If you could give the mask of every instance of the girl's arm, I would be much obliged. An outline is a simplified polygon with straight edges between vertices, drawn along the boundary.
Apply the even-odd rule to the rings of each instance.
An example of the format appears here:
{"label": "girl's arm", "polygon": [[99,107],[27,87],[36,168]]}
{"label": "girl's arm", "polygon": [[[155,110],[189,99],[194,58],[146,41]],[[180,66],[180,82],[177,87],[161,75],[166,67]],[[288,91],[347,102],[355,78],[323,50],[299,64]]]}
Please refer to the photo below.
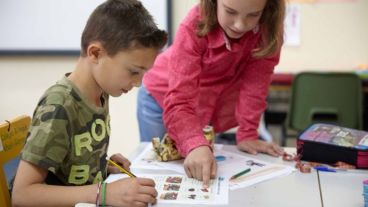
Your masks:
{"label": "girl's arm", "polygon": [[280,53],[279,52],[270,57],[258,59],[253,59],[243,65],[246,69],[242,77],[242,83],[238,103],[236,109],[236,118],[239,124],[239,128],[236,135],[238,146],[239,149],[254,154],[260,152],[270,154],[275,156],[282,155],[283,151],[280,147],[272,143],[268,143],[264,141],[258,140],[258,134],[257,130],[259,124],[260,118],[266,107],[266,99],[271,81],[271,76],[275,67],[279,61],[279,57]]}
{"label": "girl's arm", "polygon": [[197,110],[199,102],[200,90],[200,76],[202,72],[203,56],[205,51],[208,46],[205,38],[199,38],[196,34],[196,28],[192,25],[197,25],[189,21],[190,23],[186,22],[182,23],[178,31],[171,49],[171,53],[168,66],[169,70],[168,91],[165,97],[163,119],[169,134],[175,141],[177,147],[181,155],[186,157],[184,163],[184,168],[187,176],[202,181],[206,188],[209,184],[210,178],[214,178],[217,171],[217,167],[211,147],[208,142],[204,137],[202,129],[202,124]]}
{"label": "girl's arm", "polygon": [[198,107],[200,91],[200,77],[202,70],[202,57],[205,45],[203,43],[203,39],[198,38],[193,28],[185,24],[182,24],[177,33],[175,41],[172,46],[170,57],[168,63],[169,72],[168,77],[168,90],[165,96],[164,103],[163,121],[171,138],[173,138],[179,151],[182,156],[187,156],[190,151],[200,146],[210,146],[204,137],[202,130],[202,126],[200,118],[197,113],[196,108]]}

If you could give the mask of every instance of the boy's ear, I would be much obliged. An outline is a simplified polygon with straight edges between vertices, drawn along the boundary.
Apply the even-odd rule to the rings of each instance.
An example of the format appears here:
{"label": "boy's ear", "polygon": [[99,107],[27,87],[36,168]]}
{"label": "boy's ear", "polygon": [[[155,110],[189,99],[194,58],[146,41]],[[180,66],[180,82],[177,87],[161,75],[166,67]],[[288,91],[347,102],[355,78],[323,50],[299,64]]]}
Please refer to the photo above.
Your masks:
{"label": "boy's ear", "polygon": [[103,48],[101,44],[102,43],[97,42],[93,42],[88,46],[87,51],[87,57],[94,62],[97,63],[99,58],[100,58],[103,52]]}

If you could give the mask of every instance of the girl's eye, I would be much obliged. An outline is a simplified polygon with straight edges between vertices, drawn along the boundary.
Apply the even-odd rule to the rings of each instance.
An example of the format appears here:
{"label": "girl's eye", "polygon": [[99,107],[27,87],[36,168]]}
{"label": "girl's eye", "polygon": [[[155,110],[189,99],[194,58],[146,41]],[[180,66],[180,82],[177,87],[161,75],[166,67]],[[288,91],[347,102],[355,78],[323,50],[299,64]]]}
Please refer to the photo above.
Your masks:
{"label": "girl's eye", "polygon": [[258,13],[254,13],[256,14],[249,14],[250,17],[259,17],[261,15]]}
{"label": "girl's eye", "polygon": [[237,13],[234,11],[230,10],[226,10],[227,13],[231,15],[235,15]]}

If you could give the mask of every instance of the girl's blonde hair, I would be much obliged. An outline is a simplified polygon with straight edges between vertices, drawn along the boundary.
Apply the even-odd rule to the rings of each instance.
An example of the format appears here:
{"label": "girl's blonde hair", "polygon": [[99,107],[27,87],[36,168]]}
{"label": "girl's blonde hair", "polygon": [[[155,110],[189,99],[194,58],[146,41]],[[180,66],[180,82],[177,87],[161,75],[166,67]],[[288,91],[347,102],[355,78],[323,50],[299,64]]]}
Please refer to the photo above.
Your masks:
{"label": "girl's blonde hair", "polygon": [[[281,46],[283,42],[283,24],[285,13],[285,0],[267,0],[264,10],[260,19],[260,30],[262,33],[262,38],[261,42],[258,47],[253,50],[253,56],[260,58],[271,55],[278,50]],[[200,38],[206,35],[218,25],[217,14],[217,0],[200,0],[200,6],[201,18],[198,24],[197,30],[197,34]]]}

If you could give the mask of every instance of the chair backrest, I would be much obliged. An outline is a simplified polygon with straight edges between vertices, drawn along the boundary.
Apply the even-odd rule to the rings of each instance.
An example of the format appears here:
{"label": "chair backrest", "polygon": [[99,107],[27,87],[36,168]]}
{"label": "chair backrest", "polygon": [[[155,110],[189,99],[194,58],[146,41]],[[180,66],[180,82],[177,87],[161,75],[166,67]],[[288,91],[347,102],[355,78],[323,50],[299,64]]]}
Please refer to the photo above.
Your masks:
{"label": "chair backrest", "polygon": [[358,75],[351,73],[328,73],[304,72],[296,75],[292,87],[292,91],[288,116],[287,122],[288,127],[301,132],[311,124],[316,122],[331,123],[337,124],[341,126],[358,129],[362,129],[363,115],[362,110],[363,106],[362,93],[362,82]]}
{"label": "chair backrest", "polygon": [[4,173],[4,167],[10,167],[7,165],[13,165],[15,164],[10,162],[19,155],[24,145],[28,132],[31,120],[29,116],[22,115],[13,119],[0,124],[0,206],[6,207],[11,206],[8,178],[13,177],[15,173],[15,169],[11,172]]}

